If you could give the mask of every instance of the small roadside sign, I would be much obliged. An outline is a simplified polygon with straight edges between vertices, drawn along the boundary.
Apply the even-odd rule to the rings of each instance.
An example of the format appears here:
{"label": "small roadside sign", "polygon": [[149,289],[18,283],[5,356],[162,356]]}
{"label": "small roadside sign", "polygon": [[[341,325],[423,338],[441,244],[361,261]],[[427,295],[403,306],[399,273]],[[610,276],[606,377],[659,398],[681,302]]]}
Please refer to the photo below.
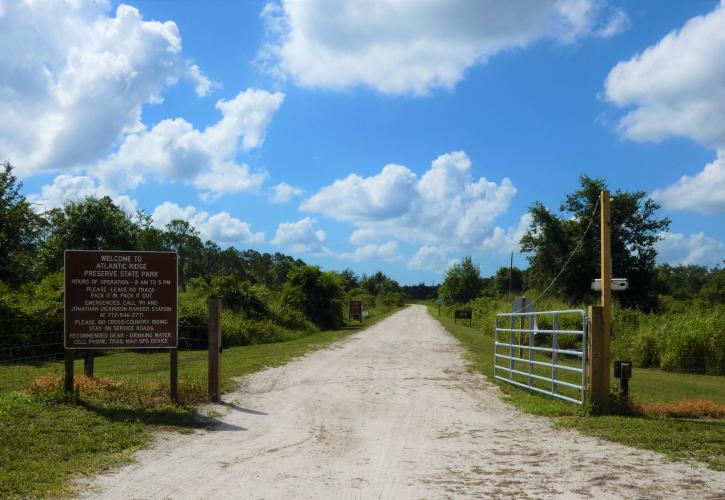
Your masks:
{"label": "small roadside sign", "polygon": [[361,322],[363,318],[362,313],[363,305],[361,301],[350,301],[349,306],[349,314],[348,321],[353,320],[357,320]]}
{"label": "small roadside sign", "polygon": [[469,326],[471,326],[472,322],[472,310],[468,309],[458,309],[454,311],[454,323],[456,323],[458,318],[459,319],[468,319],[469,321]]}

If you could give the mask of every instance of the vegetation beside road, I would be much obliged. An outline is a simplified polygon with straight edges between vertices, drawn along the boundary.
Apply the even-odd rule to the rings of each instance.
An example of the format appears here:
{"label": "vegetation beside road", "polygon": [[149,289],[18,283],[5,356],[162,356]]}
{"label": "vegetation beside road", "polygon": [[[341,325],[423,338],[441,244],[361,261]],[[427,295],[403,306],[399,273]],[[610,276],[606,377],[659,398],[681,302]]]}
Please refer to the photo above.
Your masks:
{"label": "vegetation beside road", "polygon": [[[166,429],[184,432],[193,428],[206,426],[214,422],[196,415],[194,404],[206,400],[207,351],[181,351],[179,355],[180,371],[179,389],[183,406],[168,404],[168,353],[144,353],[120,352],[96,358],[95,378],[76,377],[79,388],[77,400],[68,401],[61,390],[62,362],[52,362],[34,366],[25,365],[0,368],[0,377],[5,393],[0,395],[0,498],[64,496],[72,492],[71,479],[90,475],[128,461],[134,451],[148,445],[157,430]],[[238,378],[269,367],[277,366],[367,328],[401,308],[394,307],[385,309],[373,309],[369,318],[363,323],[354,323],[335,330],[323,331],[285,342],[234,347],[224,350],[222,362],[222,384],[225,392],[234,389]],[[81,361],[77,361],[76,373],[82,373]],[[22,376],[13,373],[20,368]]]}
{"label": "vegetation beside road", "polygon": [[[555,426],[577,429],[586,434],[632,446],[661,452],[675,459],[690,459],[704,462],[714,469],[725,470],[725,419],[666,418],[657,416],[588,416],[585,410],[570,403],[539,395],[493,379],[493,318],[496,309],[505,310],[506,302],[492,300],[488,308],[491,312],[487,315],[477,315],[471,328],[466,322],[453,323],[452,309],[443,308],[439,317],[437,305],[428,302],[429,313],[466,347],[466,359],[471,363],[472,370],[482,373],[499,386],[505,400],[528,412],[555,418]],[[661,370],[636,368],[630,383],[630,392],[635,401],[641,403],[670,403],[682,400],[707,399],[725,406],[725,378],[714,376],[666,372]],[[546,308],[545,302],[540,308]]]}

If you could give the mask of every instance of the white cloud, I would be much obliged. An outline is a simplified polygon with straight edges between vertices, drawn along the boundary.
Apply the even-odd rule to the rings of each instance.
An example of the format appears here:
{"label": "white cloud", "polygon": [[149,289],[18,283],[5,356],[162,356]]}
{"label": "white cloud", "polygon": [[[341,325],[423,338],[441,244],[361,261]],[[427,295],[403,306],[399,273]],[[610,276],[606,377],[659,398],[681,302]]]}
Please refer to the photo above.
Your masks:
{"label": "white cloud", "polygon": [[322,230],[316,230],[314,227],[316,220],[308,217],[306,217],[296,222],[284,223],[280,223],[277,228],[272,244],[292,252],[316,256],[323,255],[328,255],[332,253],[324,244],[326,237],[326,233]]}
{"label": "white cloud", "polygon": [[657,190],[652,193],[652,197],[663,202],[666,208],[676,210],[689,210],[705,214],[712,214],[725,212],[725,151],[721,151],[716,160],[709,164],[700,172],[694,176],[684,176],[676,183],[662,190]]}
{"label": "white cloud", "polygon": [[356,262],[375,259],[390,262],[399,260],[402,258],[397,254],[398,249],[397,242],[393,241],[389,241],[379,245],[375,244],[369,244],[358,247],[351,253],[344,253],[340,255],[341,258],[346,259],[350,259]]}
{"label": "white cloud", "polygon": [[629,17],[624,10],[617,8],[613,9],[609,19],[605,25],[599,28],[594,31],[595,36],[602,38],[610,38],[628,29],[632,25]]}
{"label": "white cloud", "polygon": [[234,243],[261,244],[264,240],[264,232],[253,233],[249,224],[231,216],[228,212],[224,211],[211,215],[205,211],[199,211],[193,206],[182,207],[175,203],[167,201],[157,206],[151,216],[156,226],[162,228],[172,220],[179,219],[187,221],[199,232],[202,239],[215,241],[221,243]]}
{"label": "white cloud", "polygon": [[605,91],[608,100],[620,107],[632,107],[619,123],[620,130],[627,136],[636,140],[659,140],[673,136],[684,136],[716,149],[725,149],[725,82],[725,4],[721,3],[708,15],[693,17],[679,30],[669,33],[657,43],[625,62],[618,63],[607,76]]}
{"label": "white cloud", "polygon": [[353,231],[349,237],[349,241],[353,244],[357,246],[361,246],[378,241],[379,237],[373,229],[369,228],[361,228]]}
{"label": "white cloud", "polygon": [[520,48],[545,38],[567,43],[599,31],[599,36],[610,36],[625,27],[618,10],[613,10],[615,19],[606,20],[609,9],[601,0],[458,0],[418,1],[378,0],[374,2],[339,2],[332,0],[283,1],[279,3],[268,3],[262,12],[267,28],[267,41],[257,58],[275,77],[290,77],[301,86],[340,89],[361,84],[387,94],[426,94],[437,88],[451,89],[463,78],[466,70],[472,66],[483,63],[499,52]]}
{"label": "white cloud", "polygon": [[261,172],[251,172],[247,165],[234,163],[234,158],[239,148],[246,149],[261,146],[266,128],[283,101],[285,95],[256,89],[246,89],[230,101],[218,100],[216,107],[222,114],[222,119],[200,132],[182,118],[163,120],[151,129],[128,135],[117,151],[100,164],[98,174],[105,184],[121,189],[133,188],[142,183],[152,174],[159,181],[184,181],[192,183],[198,188],[216,194],[254,190],[259,189],[268,174]]}
{"label": "white cloud", "polygon": [[118,206],[128,214],[133,215],[137,210],[137,201],[126,195],[118,195],[102,188],[89,176],[74,176],[66,174],[62,174],[55,177],[52,183],[42,186],[40,193],[31,194],[27,197],[36,211],[41,212],[62,206],[68,201],[80,201],[88,197],[97,197],[110,196],[114,202]]}
{"label": "white cloud", "polygon": [[429,246],[423,245],[408,262],[408,268],[418,270],[432,271],[438,274],[442,274],[453,264],[458,261],[455,259],[451,259],[447,251],[441,247]]}
{"label": "white cloud", "polygon": [[141,112],[143,104],[162,102],[162,91],[184,77],[195,84],[198,94],[209,92],[210,84],[199,68],[183,58],[180,32],[174,22],[144,21],[136,8],[122,4],[109,16],[109,2],[86,0],[68,2],[46,1],[5,3],[0,21],[0,30],[3,34],[0,44],[0,116],[0,156],[12,160],[22,175],[44,170],[66,170],[91,165],[109,153],[124,134],[142,129]]}
{"label": "white cloud", "polygon": [[663,238],[658,242],[657,247],[660,261],[672,264],[698,265],[702,265],[710,267],[721,264],[725,261],[725,244],[706,235],[703,232],[687,235],[679,233],[663,233],[659,236]]}
{"label": "white cloud", "polygon": [[288,202],[294,198],[303,195],[304,191],[300,188],[295,187],[283,182],[272,187],[268,199],[271,203],[278,204],[283,204]]}
{"label": "white cloud", "polygon": [[526,213],[521,216],[517,226],[504,229],[500,227],[495,227],[491,235],[484,240],[482,247],[484,250],[494,252],[500,254],[507,254],[513,251],[517,253],[520,251],[520,240],[526,233],[531,225],[532,217],[530,213]]}
{"label": "white cloud", "polygon": [[717,213],[725,210],[725,103],[725,0],[721,2],[711,13],[690,19],[681,29],[670,32],[658,42],[627,61],[618,63],[609,73],[605,86],[606,97],[612,104],[629,109],[619,123],[619,129],[625,136],[638,141],[656,141],[675,136],[686,137],[718,151],[717,158],[694,177],[684,176],[676,184],[654,192],[653,196],[661,199],[668,208],[691,210],[702,213]]}
{"label": "white cloud", "polygon": [[471,173],[471,161],[463,151],[440,155],[432,163],[431,168],[420,177],[406,167],[392,164],[385,166],[379,174],[364,178],[354,173],[321,189],[301,204],[301,210],[320,213],[336,220],[350,222],[358,229],[352,236],[356,244],[368,243],[387,236],[415,243],[471,249],[480,248],[493,229],[496,217],[505,212],[517,190],[507,177],[498,184],[482,178],[474,180]]}

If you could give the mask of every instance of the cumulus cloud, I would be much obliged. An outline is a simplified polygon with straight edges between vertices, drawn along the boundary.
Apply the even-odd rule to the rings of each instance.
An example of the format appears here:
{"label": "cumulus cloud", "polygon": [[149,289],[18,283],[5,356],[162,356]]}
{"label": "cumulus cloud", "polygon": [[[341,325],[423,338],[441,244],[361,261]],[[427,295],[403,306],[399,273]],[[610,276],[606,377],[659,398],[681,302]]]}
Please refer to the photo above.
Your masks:
{"label": "cumulus cloud", "polygon": [[55,208],[63,206],[66,202],[83,200],[87,197],[100,197],[107,196],[111,197],[115,204],[128,214],[133,215],[137,210],[137,204],[136,200],[126,195],[119,195],[105,189],[98,185],[95,180],[87,176],[77,176],[62,174],[55,177],[52,183],[42,186],[40,193],[30,194],[28,198],[36,212],[43,212]]}
{"label": "cumulus cloud", "polygon": [[681,264],[688,265],[692,264],[708,266],[709,267],[721,264],[725,261],[725,244],[706,235],[702,231],[688,236],[681,233],[663,233],[659,236],[663,238],[658,242],[657,247],[660,261],[676,265]]}
{"label": "cumulus cloud", "polygon": [[100,164],[97,173],[104,183],[119,188],[134,188],[151,176],[161,181],[187,181],[200,189],[215,194],[255,190],[259,188],[268,175],[263,172],[251,172],[246,164],[236,164],[233,159],[240,148],[246,150],[261,145],[266,128],[283,101],[285,95],[256,89],[246,89],[230,101],[220,100],[216,106],[223,116],[220,120],[203,131],[196,130],[192,124],[180,118],[163,120],[151,129],[127,135],[117,152],[111,155]]}
{"label": "cumulus cloud", "polygon": [[215,241],[221,243],[230,243],[261,244],[264,240],[264,232],[252,232],[250,224],[231,216],[228,212],[224,211],[211,215],[205,211],[199,211],[195,206],[188,206],[182,207],[175,203],[167,201],[157,206],[151,216],[156,226],[162,228],[172,220],[179,219],[187,221],[199,232],[202,239]]}
{"label": "cumulus cloud", "polygon": [[344,253],[340,255],[341,258],[346,259],[350,259],[357,262],[365,260],[371,260],[388,261],[388,262],[400,260],[402,258],[397,254],[398,249],[397,242],[393,241],[389,241],[379,245],[375,244],[368,244],[360,246],[350,253]]}
{"label": "cumulus cloud", "polygon": [[632,25],[629,17],[623,9],[612,9],[612,12],[606,24],[594,31],[594,35],[601,38],[610,38],[628,29]]}
{"label": "cumulus cloud", "polygon": [[92,164],[109,153],[124,134],[143,129],[141,114],[143,104],[161,102],[163,89],[185,78],[195,85],[198,94],[203,95],[211,89],[211,84],[198,67],[183,57],[181,39],[177,26],[172,22],[144,21],[137,8],[121,4],[113,14],[109,14],[109,2],[86,0],[67,2],[47,1],[4,3],[0,26],[3,36],[0,54],[0,103],[0,153],[14,162],[22,175],[44,170],[67,170]]}
{"label": "cumulus cloud", "polygon": [[447,250],[441,247],[423,245],[408,262],[408,269],[431,271],[441,275],[452,265],[458,261],[450,258]]}
{"label": "cumulus cloud", "polygon": [[352,237],[356,244],[369,243],[384,236],[427,245],[446,245],[465,249],[479,248],[492,231],[496,217],[507,210],[516,190],[510,180],[505,177],[499,185],[484,178],[474,179],[471,173],[471,160],[461,151],[441,155],[432,162],[431,168],[420,177],[405,166],[391,164],[384,167],[380,173],[367,177],[352,174],[321,189],[300,204],[302,210],[319,213],[335,220],[350,222],[357,228]]}
{"label": "cumulus cloud", "polygon": [[702,144],[718,149],[725,149],[725,121],[721,119],[725,114],[725,58],[721,56],[725,51],[725,4],[721,3],[710,13],[690,19],[681,29],[669,33],[657,43],[627,61],[618,63],[610,72],[605,82],[605,93],[608,100],[618,106],[631,108],[620,121],[619,128],[627,136],[636,140],[659,140],[672,136],[688,137]]}
{"label": "cumulus cloud", "polygon": [[521,216],[517,226],[508,228],[495,227],[491,235],[484,240],[482,246],[484,250],[502,254],[507,254],[512,251],[518,252],[520,247],[519,245],[521,238],[527,233],[532,221],[532,217],[530,213],[526,213]]}
{"label": "cumulus cloud", "polygon": [[304,191],[300,188],[288,184],[283,182],[272,187],[268,199],[271,203],[278,204],[282,204],[287,203],[296,197],[303,195]]}
{"label": "cumulus cloud", "polygon": [[274,245],[285,249],[293,253],[300,253],[315,256],[328,255],[332,253],[325,245],[326,233],[322,230],[316,230],[314,227],[316,220],[308,217],[306,217],[296,222],[280,223],[277,228],[274,239],[270,242]]}
{"label": "cumulus cloud", "polygon": [[327,0],[285,1],[268,3],[261,14],[266,23],[268,41],[257,58],[272,74],[282,78],[289,77],[301,86],[340,89],[360,84],[388,94],[426,94],[437,88],[451,89],[463,78],[466,70],[474,65],[483,63],[499,52],[520,48],[547,37],[566,44],[587,35],[610,36],[626,27],[621,10],[610,9],[603,0],[503,0],[415,1],[379,0],[364,3]]}
{"label": "cumulus cloud", "polygon": [[662,202],[665,207],[675,210],[689,210],[705,214],[712,214],[725,212],[725,152],[720,152],[717,159],[708,165],[700,172],[694,176],[684,176],[676,183],[664,189],[653,191],[652,197]]}
{"label": "cumulus cloud", "polygon": [[361,228],[353,231],[349,237],[349,241],[353,244],[357,246],[363,246],[367,244],[375,242],[379,240],[379,236],[373,229],[369,228]]}
{"label": "cumulus cloud", "polygon": [[711,13],[690,19],[681,29],[673,31],[656,43],[627,61],[620,62],[610,71],[605,84],[605,96],[612,103],[628,110],[619,122],[618,128],[625,136],[638,141],[656,141],[675,136],[686,137],[718,151],[717,158],[694,177],[686,176],[675,184],[654,193],[668,208],[692,210],[703,213],[715,213],[725,211],[725,122],[722,118],[725,114],[725,58],[721,57],[725,50],[725,1],[721,1]]}

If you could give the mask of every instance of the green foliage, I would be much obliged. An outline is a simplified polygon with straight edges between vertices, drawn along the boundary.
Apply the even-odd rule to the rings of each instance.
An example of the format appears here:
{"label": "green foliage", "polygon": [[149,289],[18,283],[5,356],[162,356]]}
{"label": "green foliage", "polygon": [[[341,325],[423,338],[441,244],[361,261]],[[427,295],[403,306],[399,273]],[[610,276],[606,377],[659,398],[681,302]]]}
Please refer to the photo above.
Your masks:
{"label": "green foliage", "polygon": [[455,263],[448,269],[443,283],[440,288],[440,294],[445,303],[448,305],[455,303],[466,303],[479,296],[483,288],[483,283],[480,272],[480,267],[474,264],[471,257],[467,256],[459,263]]}
{"label": "green foliage", "polygon": [[493,285],[496,293],[503,295],[507,295],[510,291],[513,293],[520,293],[524,288],[524,273],[521,269],[514,267],[510,269],[506,267],[500,267],[496,273],[493,280]]}
{"label": "green foliage", "polygon": [[[580,180],[581,188],[576,192],[567,196],[560,208],[563,215],[554,214],[539,201],[531,207],[532,223],[528,232],[521,240],[521,251],[531,252],[529,274],[533,285],[541,288],[547,285],[561,270],[572,252],[573,257],[559,278],[554,290],[575,302],[585,301],[590,295],[590,281],[599,275],[600,253],[600,208],[594,214],[594,208],[600,196],[600,191],[608,189],[605,180],[582,176]],[[658,219],[654,214],[661,207],[642,192],[625,192],[618,189],[611,197],[611,229],[612,271],[615,277],[629,278],[629,289],[618,296],[624,305],[651,310],[657,307],[657,274],[655,268],[656,251],[655,246],[662,231],[666,231],[670,222],[668,218]],[[591,220],[591,225],[579,248],[575,249]]]}
{"label": "green foliage", "polygon": [[344,323],[343,314],[344,292],[340,277],[334,273],[321,271],[319,267],[307,265],[293,269],[288,275],[288,280],[284,285],[282,296],[282,303],[286,306],[302,311],[308,319],[322,329],[336,328]]}
{"label": "green foliage", "polygon": [[725,331],[722,327],[725,323],[725,304],[713,308],[661,314],[646,314],[639,311],[615,308],[613,326],[613,352],[615,357],[633,360],[638,366],[660,368],[666,370],[725,375]]}
{"label": "green foliage", "polygon": [[114,204],[109,197],[97,198],[89,197],[82,201],[66,203],[65,207],[54,209],[46,213],[49,226],[48,233],[40,248],[41,269],[45,272],[55,272],[62,269],[65,249],[90,250],[110,249],[121,250],[132,250],[136,248],[137,227],[126,213]]}
{"label": "green foliage", "polygon": [[717,268],[712,271],[707,282],[703,286],[700,291],[700,298],[708,305],[725,304],[725,268]]}
{"label": "green foliage", "polygon": [[439,285],[427,285],[422,282],[416,285],[404,285],[402,288],[407,297],[413,300],[427,300],[437,298],[439,290]]}
{"label": "green foliage", "polygon": [[0,281],[5,281],[15,285],[28,280],[32,267],[37,242],[42,226],[42,220],[32,209],[30,204],[19,191],[22,185],[12,173],[13,167],[9,162],[4,162],[0,167]]}

